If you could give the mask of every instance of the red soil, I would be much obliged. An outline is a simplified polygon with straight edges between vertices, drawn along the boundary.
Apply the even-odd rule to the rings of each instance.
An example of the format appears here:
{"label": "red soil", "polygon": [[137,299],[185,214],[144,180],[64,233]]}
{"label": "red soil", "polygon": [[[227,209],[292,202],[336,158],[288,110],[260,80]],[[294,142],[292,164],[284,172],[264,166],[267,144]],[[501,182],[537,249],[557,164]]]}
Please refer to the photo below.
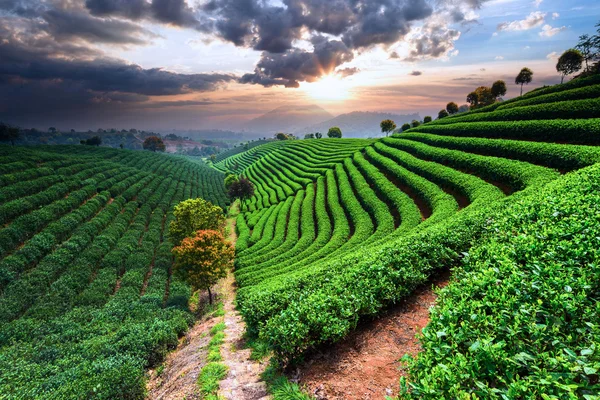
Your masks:
{"label": "red soil", "polygon": [[378,319],[360,325],[346,340],[312,355],[296,372],[295,377],[308,393],[319,399],[382,399],[386,395],[396,395],[399,385],[399,378],[407,373],[401,368],[400,360],[404,354],[416,355],[421,349],[416,337],[429,321],[429,309],[437,299],[432,287],[444,287],[448,282],[450,273],[442,273],[427,285],[416,290],[412,296],[389,310]]}

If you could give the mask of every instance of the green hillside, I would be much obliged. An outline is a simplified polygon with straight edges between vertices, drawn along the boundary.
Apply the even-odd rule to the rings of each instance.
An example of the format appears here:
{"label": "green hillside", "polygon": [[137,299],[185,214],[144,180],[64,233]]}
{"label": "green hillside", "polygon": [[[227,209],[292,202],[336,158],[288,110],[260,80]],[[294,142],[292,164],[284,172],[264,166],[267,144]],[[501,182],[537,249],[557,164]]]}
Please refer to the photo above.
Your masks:
{"label": "green hillside", "polygon": [[182,158],[158,154],[82,146],[43,146],[31,148],[0,146],[0,398],[94,398],[140,398],[145,391],[145,368],[159,362],[193,320],[187,308],[190,291],[188,285],[171,276],[172,246],[165,236],[165,230],[172,219],[173,205],[186,198],[203,197],[223,207],[227,207],[222,173]]}
{"label": "green hillside", "polygon": [[[600,148],[594,146],[600,136],[598,77],[592,77],[538,90],[492,106],[429,123],[389,138],[373,141],[323,139],[267,145],[222,161],[228,169],[251,179],[256,184],[256,196],[245,203],[237,224],[239,235],[236,252],[236,278],[240,287],[237,300],[251,333],[267,343],[283,363],[296,361],[309,349],[342,339],[364,318],[373,317],[384,308],[400,300],[440,271],[488,262],[487,244],[495,237],[537,224],[527,209],[536,203],[547,206],[539,217],[547,218],[549,193],[559,193],[564,199],[565,216],[559,202],[554,208],[564,219],[589,220],[588,230],[581,233],[583,243],[593,243],[598,233],[598,204],[585,197],[600,180],[597,167],[573,173],[600,162]],[[593,303],[580,303],[580,295],[597,296],[599,292],[597,255],[578,251],[564,240],[559,244],[572,256],[571,267],[578,269],[590,264],[591,271],[552,277],[569,288],[581,287],[579,295],[566,296],[559,291],[545,293],[548,303],[567,302],[566,309],[580,309],[578,327],[590,326],[584,341],[571,339],[560,342],[569,356],[552,361],[550,355],[515,333],[519,346],[498,350],[498,356],[512,358],[527,368],[486,371],[482,368],[472,368],[468,380],[455,354],[474,344],[465,338],[452,338],[463,346],[452,347],[441,344],[455,327],[425,337],[425,352],[413,366],[413,374],[421,380],[444,353],[448,364],[462,376],[451,379],[441,371],[413,393],[438,399],[441,390],[453,399],[472,392],[480,396],[513,398],[513,393],[526,393],[539,378],[586,366],[590,376],[598,369],[598,353],[585,351],[586,363],[579,357],[582,347],[598,345],[597,312],[589,309]],[[440,314],[435,314],[431,326],[444,326],[452,302],[460,300],[458,286],[476,298],[485,295],[470,288],[478,282],[460,282],[452,285],[440,302]],[[564,389],[580,395],[598,389],[598,379],[573,374],[563,378]],[[510,315],[513,302],[529,304],[526,291],[502,287],[514,297],[508,305],[500,293],[493,294],[494,313]],[[504,251],[500,255],[519,264],[523,258],[535,260],[545,255],[527,254],[522,255]],[[545,318],[563,319],[561,308],[544,307]],[[529,240],[532,247],[546,245],[545,229]],[[502,336],[503,325],[493,320],[485,334]],[[541,317],[530,311],[521,323],[536,324]],[[519,272],[525,282],[534,282],[531,269],[523,268]],[[584,179],[591,186],[573,190],[567,189]],[[472,306],[458,309],[465,321]],[[518,361],[522,352],[541,356]],[[520,380],[527,381],[515,392],[513,386]],[[547,393],[562,393],[557,385]],[[481,332],[467,324],[475,337]],[[479,254],[477,259],[470,258],[471,250]],[[458,385],[454,392],[447,389],[453,384]],[[548,374],[532,374],[541,369]]]}

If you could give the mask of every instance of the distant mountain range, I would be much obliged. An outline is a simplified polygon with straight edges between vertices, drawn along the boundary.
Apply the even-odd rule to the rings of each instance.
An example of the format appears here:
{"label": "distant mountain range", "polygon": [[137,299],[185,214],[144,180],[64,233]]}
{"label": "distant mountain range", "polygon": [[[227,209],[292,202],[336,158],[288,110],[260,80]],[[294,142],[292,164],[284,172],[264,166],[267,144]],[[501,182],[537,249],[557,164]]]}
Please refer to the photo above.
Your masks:
{"label": "distant mountain range", "polygon": [[246,131],[264,133],[265,136],[271,136],[278,132],[283,132],[290,133],[298,131],[305,127],[318,124],[333,118],[333,115],[317,105],[305,105],[300,106],[282,106],[271,111],[246,123],[244,127]]}
{"label": "distant mountain range", "polygon": [[380,122],[385,119],[390,119],[394,121],[398,127],[405,123],[415,120],[420,120],[420,116],[418,113],[410,114],[399,114],[371,112],[358,112],[358,111],[340,115],[334,118],[312,125],[307,125],[303,128],[293,132],[301,138],[307,133],[321,132],[325,135],[330,127],[336,126],[341,129],[344,137],[373,137],[382,135],[380,128]]}

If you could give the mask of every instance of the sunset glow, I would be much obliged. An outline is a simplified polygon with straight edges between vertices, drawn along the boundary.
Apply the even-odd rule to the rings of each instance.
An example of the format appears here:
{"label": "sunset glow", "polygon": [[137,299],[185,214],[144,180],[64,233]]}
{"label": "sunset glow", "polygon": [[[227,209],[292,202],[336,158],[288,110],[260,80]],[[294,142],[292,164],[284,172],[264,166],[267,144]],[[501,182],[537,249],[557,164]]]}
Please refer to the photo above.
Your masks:
{"label": "sunset glow", "polygon": [[322,101],[343,101],[351,98],[352,94],[351,90],[352,88],[352,82],[348,79],[343,79],[333,75],[327,75],[317,81],[310,83],[305,83],[301,84],[301,88],[311,99]]}

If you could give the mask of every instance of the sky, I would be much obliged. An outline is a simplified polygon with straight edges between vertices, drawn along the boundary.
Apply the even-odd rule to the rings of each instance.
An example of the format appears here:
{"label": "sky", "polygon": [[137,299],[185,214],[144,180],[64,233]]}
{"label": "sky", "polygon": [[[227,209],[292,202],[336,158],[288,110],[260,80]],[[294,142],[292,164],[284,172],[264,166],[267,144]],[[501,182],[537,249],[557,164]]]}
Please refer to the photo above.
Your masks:
{"label": "sky", "polygon": [[600,1],[589,0],[301,0],[0,0],[0,121],[26,127],[86,130],[133,128],[158,131],[215,129],[241,130],[249,120],[275,108],[316,103],[334,115],[355,111],[414,113],[433,116],[451,100],[463,105],[467,94],[475,88],[502,79],[508,83],[507,99],[520,94],[513,77],[525,66],[535,71],[532,84],[526,89],[561,82],[555,67],[557,57],[565,50],[575,46],[581,34],[593,34],[600,19]]}

